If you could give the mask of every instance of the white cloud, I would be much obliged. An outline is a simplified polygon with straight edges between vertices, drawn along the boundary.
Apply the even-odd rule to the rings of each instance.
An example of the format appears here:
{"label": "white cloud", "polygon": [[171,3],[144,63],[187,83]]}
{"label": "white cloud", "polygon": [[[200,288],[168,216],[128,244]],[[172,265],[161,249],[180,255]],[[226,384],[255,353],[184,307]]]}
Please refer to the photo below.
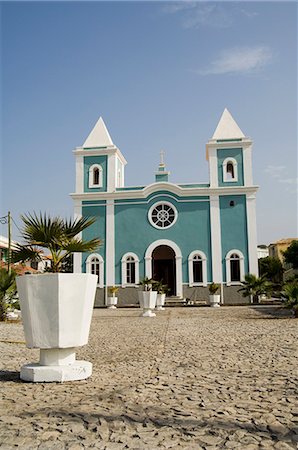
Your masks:
{"label": "white cloud", "polygon": [[288,169],[284,166],[280,165],[281,166],[268,165],[263,171],[267,173],[279,183],[283,184],[285,189],[287,192],[296,194],[297,193],[298,185],[298,178],[285,178],[284,176],[284,172]]}
{"label": "white cloud", "polygon": [[162,10],[164,13],[173,14],[186,11],[190,9],[193,9],[197,7],[197,3],[198,2],[185,0],[186,1],[183,1],[168,3],[164,6],[163,6]]}
{"label": "white cloud", "polygon": [[226,4],[218,2],[184,0],[179,2],[169,2],[162,7],[162,12],[166,14],[177,14],[181,20],[181,24],[185,29],[197,28],[204,26],[208,26],[218,28],[225,28],[231,26],[236,19],[240,16],[245,17],[250,20],[259,14],[253,11],[254,10],[245,9],[234,3],[225,2]]}
{"label": "white cloud", "polygon": [[285,179],[280,179],[279,182],[287,184],[291,184],[293,185],[298,184],[298,178],[289,178]]}
{"label": "white cloud", "polygon": [[197,4],[197,7],[188,14],[183,17],[182,22],[182,27],[189,29],[194,28],[198,28],[203,25],[206,26],[210,26],[218,28],[224,28],[229,27],[232,23],[232,15],[226,8],[222,8],[219,4],[209,3],[203,5]]}
{"label": "white cloud", "polygon": [[264,172],[268,173],[271,176],[275,178],[279,178],[283,175],[282,174],[286,169],[286,167],[282,165],[276,166],[272,165],[268,165],[264,170]]}
{"label": "white cloud", "polygon": [[220,74],[244,74],[255,73],[271,62],[273,57],[273,53],[269,47],[265,46],[258,46],[254,47],[239,47],[223,50],[217,58],[213,61],[210,64],[207,68],[198,70],[199,75]]}

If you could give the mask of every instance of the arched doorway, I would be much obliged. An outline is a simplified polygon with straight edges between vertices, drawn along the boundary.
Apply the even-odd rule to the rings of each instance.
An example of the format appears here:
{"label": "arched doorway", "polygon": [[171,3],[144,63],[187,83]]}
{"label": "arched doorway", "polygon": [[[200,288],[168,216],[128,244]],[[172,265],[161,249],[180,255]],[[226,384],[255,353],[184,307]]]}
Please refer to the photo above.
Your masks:
{"label": "arched doorway", "polygon": [[166,245],[160,245],[155,248],[152,253],[152,278],[156,281],[162,281],[162,283],[168,286],[170,296],[176,295],[176,265],[175,254],[174,250],[170,247]]}
{"label": "arched doorway", "polygon": [[161,239],[155,241],[150,244],[146,250],[145,255],[145,276],[149,278],[153,278],[153,262],[152,264],[154,250],[158,248],[163,246],[168,247],[173,251],[174,255],[174,265],[175,271],[173,281],[175,282],[173,292],[171,292],[171,295],[175,295],[180,298],[183,298],[183,293],[182,270],[182,254],[180,249],[178,245],[174,242],[170,240],[165,239]]}

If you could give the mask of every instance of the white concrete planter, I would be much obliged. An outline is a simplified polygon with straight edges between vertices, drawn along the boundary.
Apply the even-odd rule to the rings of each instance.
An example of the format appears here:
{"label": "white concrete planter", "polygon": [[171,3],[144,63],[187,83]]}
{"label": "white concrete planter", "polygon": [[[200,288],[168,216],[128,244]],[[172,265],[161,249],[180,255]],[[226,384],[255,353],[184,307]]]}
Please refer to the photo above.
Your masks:
{"label": "white concrete planter", "polygon": [[211,308],[212,307],[220,307],[220,294],[215,294],[213,295],[209,295],[209,300]]}
{"label": "white concrete planter", "polygon": [[165,302],[166,294],[157,294],[156,305],[156,309],[158,310],[162,310],[166,309],[164,307]]}
{"label": "white concrete planter", "polygon": [[142,317],[155,317],[156,315],[153,311],[155,308],[156,304],[157,292],[155,291],[142,291],[140,292],[139,293],[139,298],[140,306],[143,310]]}
{"label": "white concrete planter", "polygon": [[16,279],[19,296],[26,343],[28,348],[40,348],[40,362],[24,365],[21,369],[21,379],[27,381],[42,382],[80,380],[89,377],[92,372],[92,363],[85,361],[75,361],[75,347],[86,345],[88,340],[96,289],[97,281],[97,276],[90,274],[77,274],[50,273],[37,275],[24,275]]}
{"label": "white concrete planter", "polygon": [[107,297],[107,308],[110,309],[116,309],[116,307],[118,299],[117,297]]}

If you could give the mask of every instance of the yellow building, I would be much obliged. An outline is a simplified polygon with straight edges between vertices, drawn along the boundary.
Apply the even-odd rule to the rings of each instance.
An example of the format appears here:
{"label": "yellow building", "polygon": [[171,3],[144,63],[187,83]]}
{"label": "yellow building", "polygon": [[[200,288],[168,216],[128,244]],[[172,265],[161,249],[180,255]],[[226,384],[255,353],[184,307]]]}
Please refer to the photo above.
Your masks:
{"label": "yellow building", "polygon": [[297,270],[294,270],[291,264],[289,264],[285,263],[283,254],[291,244],[293,241],[298,240],[298,238],[285,238],[287,239],[283,239],[276,241],[276,242],[269,245],[269,256],[272,257],[278,257],[281,262],[283,266],[284,270],[283,278],[284,280],[285,281],[290,278],[296,274],[297,274]]}
{"label": "yellow building", "polygon": [[269,256],[271,257],[275,257],[279,258],[282,263],[284,263],[284,259],[283,254],[291,244],[293,241],[298,240],[298,238],[287,238],[285,239],[281,239],[269,245]]}

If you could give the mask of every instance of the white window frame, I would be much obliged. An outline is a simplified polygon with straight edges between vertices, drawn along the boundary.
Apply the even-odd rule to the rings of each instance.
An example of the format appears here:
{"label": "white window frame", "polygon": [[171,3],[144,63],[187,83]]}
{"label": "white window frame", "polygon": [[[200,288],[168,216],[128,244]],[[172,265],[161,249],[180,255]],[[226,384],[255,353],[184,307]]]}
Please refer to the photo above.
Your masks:
{"label": "white window frame", "polygon": [[[122,287],[134,287],[139,284],[139,259],[138,257],[135,253],[129,252],[125,254],[124,254],[121,260],[121,277]],[[135,283],[131,284],[127,283],[127,259],[130,257],[134,258],[135,264]]]}
{"label": "white window frame", "polygon": [[[161,201],[157,202],[151,206],[148,212],[148,219],[151,225],[155,228],[159,230],[166,230],[173,226],[176,222],[178,217],[178,212],[176,208],[172,203],[165,201]],[[160,205],[165,205],[170,207],[173,209],[175,216],[173,222],[169,225],[165,227],[161,227],[155,224],[155,223],[152,219],[152,213],[155,208]]]}
{"label": "white window frame", "polygon": [[[202,286],[207,286],[207,258],[204,252],[203,252],[199,250],[193,250],[195,251],[191,252],[188,258],[188,262],[189,280],[189,287]],[[203,281],[198,283],[199,282],[194,282],[193,264],[194,258],[197,254],[201,259],[202,263],[202,267]]]}
{"label": "white window frame", "polygon": [[[238,172],[237,163],[236,159],[235,159],[231,157],[227,157],[223,162],[223,167],[222,165],[223,173],[223,181],[226,182],[237,182],[238,180]],[[233,178],[229,177],[227,170],[227,167],[230,162],[233,166],[234,172],[234,176]]]}
{"label": "white window frame", "polygon": [[[226,282],[227,286],[236,285],[241,285],[241,282],[244,281],[245,277],[244,261],[244,257],[243,253],[239,250],[237,249],[233,249],[228,252],[225,259],[226,263]],[[231,281],[231,273],[230,266],[231,256],[236,253],[239,258],[240,268],[240,281]]]}
{"label": "white window frame", "polygon": [[[103,185],[103,170],[101,165],[99,164],[94,164],[90,166],[89,171],[89,188],[101,188]],[[94,184],[94,170],[97,169],[99,170],[99,180],[98,184]]]}
{"label": "white window frame", "polygon": [[99,274],[97,286],[100,288],[103,288],[104,286],[104,261],[101,255],[97,253],[94,253],[89,255],[86,261],[86,273],[91,273],[91,263],[93,258],[97,258],[99,262]]}

